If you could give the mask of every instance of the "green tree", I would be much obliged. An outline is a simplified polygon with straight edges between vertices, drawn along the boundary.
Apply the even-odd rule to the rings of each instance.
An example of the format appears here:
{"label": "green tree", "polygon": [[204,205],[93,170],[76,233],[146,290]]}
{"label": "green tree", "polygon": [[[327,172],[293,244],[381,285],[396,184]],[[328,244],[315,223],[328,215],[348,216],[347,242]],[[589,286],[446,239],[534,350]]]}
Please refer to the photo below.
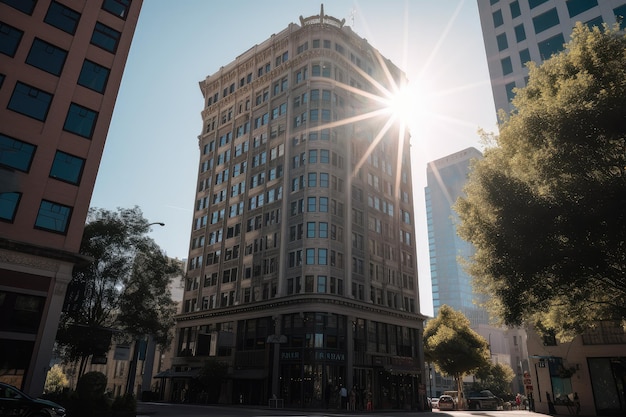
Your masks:
{"label": "green tree", "polygon": [[46,379],[44,389],[45,393],[56,393],[60,392],[65,388],[69,386],[69,382],[67,377],[59,365],[56,364],[51,367],[46,376]]}
{"label": "green tree", "polygon": [[[456,381],[459,394],[459,402],[464,397],[460,394],[463,392],[462,381],[463,377],[479,369],[489,366],[490,356],[487,341],[481,336],[470,328],[470,322],[461,312],[457,311],[446,305],[442,305],[439,309],[437,317],[428,321],[427,325],[424,331],[424,352],[426,361],[434,363],[436,370],[441,374],[453,377]],[[461,402],[460,407],[465,406]]]}
{"label": "green tree", "polygon": [[626,314],[626,171],[626,36],[616,28],[590,29],[578,23],[565,50],[538,66],[530,64],[528,86],[517,91],[513,103],[515,110],[510,116],[504,116],[494,144],[485,150],[483,159],[474,163],[466,188],[466,197],[457,200],[455,208],[461,220],[457,233],[477,249],[466,268],[474,278],[474,287],[490,297],[489,308],[505,324],[514,326],[529,323],[554,334],[561,340],[568,340],[599,320],[625,320]]}
{"label": "green tree", "polygon": [[509,365],[501,363],[493,364],[489,362],[488,366],[481,368],[475,373],[475,376],[479,381],[472,386],[475,391],[486,390],[490,390],[495,395],[501,398],[512,398],[511,387],[511,383],[515,377],[515,374],[513,370]]}
{"label": "green tree", "polygon": [[57,343],[64,358],[68,361],[80,360],[79,377],[84,371],[87,359],[93,355],[104,355],[110,348],[112,329],[119,336],[133,337],[140,334],[153,334],[161,344],[165,344],[169,341],[168,332],[174,311],[168,284],[175,275],[180,273],[179,267],[172,264],[152,239],[147,236],[151,226],[138,207],[114,211],[94,208],[90,209],[81,244],[80,253],[92,259],[90,263],[76,268],[66,296],[66,300],[57,335]]}

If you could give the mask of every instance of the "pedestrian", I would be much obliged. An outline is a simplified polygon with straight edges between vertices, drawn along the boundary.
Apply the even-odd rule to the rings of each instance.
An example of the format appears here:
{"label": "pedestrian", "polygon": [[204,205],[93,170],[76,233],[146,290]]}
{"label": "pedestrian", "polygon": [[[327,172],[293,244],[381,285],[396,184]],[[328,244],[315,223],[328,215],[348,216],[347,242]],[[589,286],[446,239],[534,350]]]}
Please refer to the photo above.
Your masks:
{"label": "pedestrian", "polygon": [[346,409],[347,405],[347,401],[348,393],[346,387],[342,385],[340,385],[340,405],[341,409]]}
{"label": "pedestrian", "polygon": [[373,396],[371,390],[368,389],[366,396],[366,407],[367,411],[373,411]]}
{"label": "pedestrian", "polygon": [[355,387],[354,385],[349,394],[349,410],[354,411],[356,410],[356,385]]}

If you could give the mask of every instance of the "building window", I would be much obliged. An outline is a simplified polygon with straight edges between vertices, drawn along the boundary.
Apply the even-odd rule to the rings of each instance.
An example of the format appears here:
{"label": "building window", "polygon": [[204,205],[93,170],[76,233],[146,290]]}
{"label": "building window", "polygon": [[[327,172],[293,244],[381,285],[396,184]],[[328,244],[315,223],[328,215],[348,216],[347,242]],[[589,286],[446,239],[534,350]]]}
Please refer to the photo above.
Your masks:
{"label": "building window", "polygon": [[9,222],[13,222],[21,196],[21,193],[15,192],[2,192],[0,195],[0,220],[8,221]]}
{"label": "building window", "polygon": [[508,44],[507,40],[506,33],[501,33],[503,34],[497,35],[497,42],[499,51],[502,51],[508,48]]}
{"label": "building window", "polygon": [[307,248],[306,251],[306,265],[314,265],[315,263],[315,249],[311,248]]}
{"label": "building window", "polygon": [[23,32],[17,29],[2,22],[0,22],[0,52],[11,57],[15,55],[23,34]]}
{"label": "building window", "polygon": [[496,11],[492,13],[492,14],[494,25],[496,28],[502,25],[503,23],[503,18],[501,10],[496,10]]}
{"label": "building window", "polygon": [[110,70],[105,67],[88,60],[85,60],[82,67],[80,75],[79,74],[78,84],[85,87],[103,94],[106,87]]}
{"label": "building window", "polygon": [[29,15],[32,15],[32,13],[36,4],[36,0],[1,0],[1,2],[6,4],[20,11]]}
{"label": "building window", "polygon": [[20,82],[17,82],[14,90],[8,105],[9,109],[33,118],[41,121],[45,121],[53,96],[53,95],[46,92]]}
{"label": "building window", "polygon": [[517,26],[516,25],[514,29],[516,37],[516,40],[518,43],[526,39],[526,36],[524,26],[525,25],[521,24]]}
{"label": "building window", "polygon": [[510,57],[506,57],[506,58],[501,59],[501,64],[503,75],[507,75],[513,72],[512,62]]}
{"label": "building window", "polygon": [[67,55],[67,51],[41,40],[35,37],[29,53],[26,59],[26,63],[57,76],[61,74]]}
{"label": "building window", "polygon": [[29,171],[36,148],[35,146],[0,133],[0,165],[5,166],[25,172]]}
{"label": "building window", "polygon": [[104,0],[102,7],[102,9],[107,11],[118,17],[125,20],[127,17],[130,6],[131,0]]}
{"label": "building window", "polygon": [[537,16],[533,17],[533,22],[535,33],[538,34],[546,30],[559,24],[560,23],[556,7],[550,10]]}
{"label": "building window", "polygon": [[516,86],[514,81],[513,83],[509,83],[505,86],[508,102],[511,102],[515,95],[514,91],[513,91]]}
{"label": "building window", "polygon": [[548,1],[549,0],[529,0],[529,8],[532,9]]}
{"label": "building window", "polygon": [[52,166],[50,173],[50,177],[54,178],[74,184],[78,184],[81,178],[85,161],[85,160],[61,151],[57,151]]}
{"label": "building window", "polygon": [[45,200],[42,200],[35,223],[35,227],[55,232],[64,233],[67,231],[71,214],[71,208],[67,206]]}
{"label": "building window", "polygon": [[567,5],[569,16],[573,17],[586,11],[592,8],[597,6],[598,4],[596,0],[567,0]]}
{"label": "building window", "polygon": [[564,49],[565,40],[564,39],[563,34],[559,34],[539,43],[538,42],[538,46],[541,58],[543,60],[549,59],[554,53],[557,53]]}
{"label": "building window", "polygon": [[63,128],[64,130],[86,138],[91,138],[97,119],[98,113],[94,111],[74,103],[71,103]]}
{"label": "building window", "polygon": [[510,9],[512,18],[515,18],[521,15],[521,11],[520,9],[519,2],[516,0],[510,4]]}
{"label": "building window", "polygon": [[619,24],[620,29],[622,30],[626,29],[626,5],[622,5],[614,9],[613,10],[616,20]]}
{"label": "building window", "polygon": [[519,53],[520,61],[523,67],[525,66],[527,62],[531,61],[529,50],[527,48],[522,50]]}
{"label": "building window", "polygon": [[602,30],[603,25],[604,21],[602,17],[603,16],[599,16],[586,22],[585,23],[590,30],[593,30],[594,27],[597,27],[601,29]]}
{"label": "building window", "polygon": [[107,26],[97,22],[94,29],[91,40],[91,44],[95,45],[103,49],[112,53],[115,53],[120,39],[121,33]]}
{"label": "building window", "polygon": [[52,1],[43,22],[45,22],[67,33],[74,35],[81,15],[77,12],[55,1]]}

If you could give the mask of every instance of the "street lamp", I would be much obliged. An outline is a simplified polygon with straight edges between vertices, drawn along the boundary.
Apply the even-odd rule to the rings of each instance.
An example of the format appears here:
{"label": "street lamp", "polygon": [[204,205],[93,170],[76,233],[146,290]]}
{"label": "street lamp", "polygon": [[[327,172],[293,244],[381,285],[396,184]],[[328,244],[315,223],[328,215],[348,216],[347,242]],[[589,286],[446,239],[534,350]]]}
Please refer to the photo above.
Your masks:
{"label": "street lamp", "polygon": [[165,225],[165,223],[161,222],[154,222],[150,223],[146,226],[148,227],[152,225],[158,225],[164,227]]}

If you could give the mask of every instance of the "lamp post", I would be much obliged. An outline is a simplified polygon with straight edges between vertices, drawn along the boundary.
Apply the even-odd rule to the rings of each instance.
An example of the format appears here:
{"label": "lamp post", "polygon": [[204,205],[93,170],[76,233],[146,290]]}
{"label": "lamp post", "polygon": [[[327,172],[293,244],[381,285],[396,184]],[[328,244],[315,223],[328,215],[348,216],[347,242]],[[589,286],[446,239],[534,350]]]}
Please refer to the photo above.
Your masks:
{"label": "lamp post", "polygon": [[429,368],[429,385],[430,393],[429,395],[432,400],[432,367],[431,363],[428,364]]}

